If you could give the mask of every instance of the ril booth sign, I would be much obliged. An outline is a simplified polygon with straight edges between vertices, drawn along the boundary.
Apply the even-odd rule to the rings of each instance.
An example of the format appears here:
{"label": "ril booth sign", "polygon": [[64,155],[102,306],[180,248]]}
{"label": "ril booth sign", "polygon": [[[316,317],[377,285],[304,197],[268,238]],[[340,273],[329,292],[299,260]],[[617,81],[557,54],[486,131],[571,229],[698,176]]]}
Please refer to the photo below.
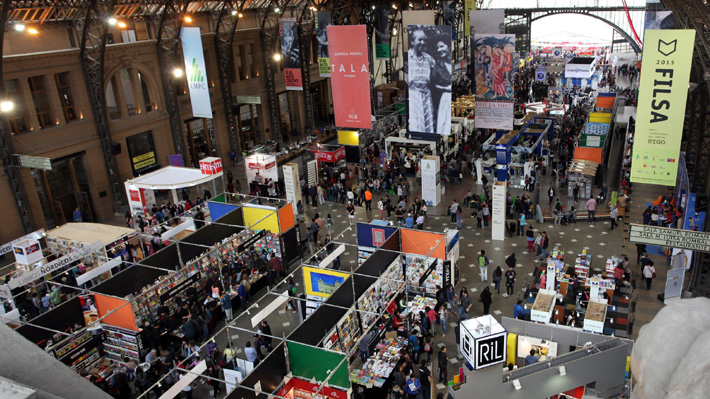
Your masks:
{"label": "ril booth sign", "polygon": [[503,326],[490,315],[486,315],[473,319],[465,320],[460,323],[461,328],[460,341],[459,345],[462,353],[468,362],[472,365],[474,370],[480,369],[505,362],[507,355],[507,332]]}
{"label": "ril booth sign", "polygon": [[633,148],[633,160],[631,168],[631,182],[636,183],[656,184],[667,186],[675,186],[678,166],[678,161],[684,120],[695,34],[694,30],[646,30],[643,50],[642,73],[640,77],[637,118]]}
{"label": "ril booth sign", "polygon": [[215,157],[209,157],[203,159],[199,161],[200,166],[200,170],[203,175],[217,175],[223,171],[223,167],[222,163],[221,158]]}
{"label": "ril booth sign", "polygon": [[345,149],[346,148],[342,147],[334,151],[329,151],[313,150],[314,155],[316,160],[320,162],[327,162],[334,163],[340,160],[345,158]]}

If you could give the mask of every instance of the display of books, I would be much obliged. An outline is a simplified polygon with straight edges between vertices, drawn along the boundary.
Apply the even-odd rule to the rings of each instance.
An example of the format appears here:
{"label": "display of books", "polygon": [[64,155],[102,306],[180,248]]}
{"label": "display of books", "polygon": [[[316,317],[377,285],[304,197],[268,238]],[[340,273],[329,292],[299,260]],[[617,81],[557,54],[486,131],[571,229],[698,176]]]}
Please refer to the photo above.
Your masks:
{"label": "display of books", "polygon": [[363,325],[365,331],[374,323],[377,317],[376,314],[381,313],[398,294],[404,290],[404,278],[398,258],[388,267],[378,280],[373,283],[369,290],[360,297],[357,302],[358,308]]}
{"label": "display of books", "polygon": [[362,369],[353,369],[350,374],[350,380],[354,383],[368,387],[382,387],[393,371],[400,357],[399,352],[407,347],[407,340],[401,336],[394,338],[387,338],[380,342],[376,347],[376,351],[363,365]]}
{"label": "display of books", "polygon": [[[407,278],[407,286],[409,291],[434,295],[439,287],[443,287],[443,262],[435,258],[429,258],[420,255],[406,254],[405,258]],[[419,281],[435,260],[437,264],[435,268],[425,280],[423,287],[419,287]]]}

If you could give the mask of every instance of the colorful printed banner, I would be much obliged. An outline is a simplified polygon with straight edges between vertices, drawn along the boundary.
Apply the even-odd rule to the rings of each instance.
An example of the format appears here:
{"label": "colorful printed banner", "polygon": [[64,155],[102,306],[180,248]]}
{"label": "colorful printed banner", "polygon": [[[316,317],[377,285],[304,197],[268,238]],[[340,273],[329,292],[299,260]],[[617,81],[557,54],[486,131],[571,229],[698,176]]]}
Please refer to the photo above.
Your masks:
{"label": "colorful printed banner", "polygon": [[366,26],[362,25],[351,25],[347,26],[333,25],[327,27],[329,40],[329,50],[331,62],[331,72],[333,99],[336,126],[363,129],[372,129],[372,114],[370,96],[370,73],[369,68]]}
{"label": "colorful printed banner", "polygon": [[375,11],[375,56],[376,60],[389,60],[390,56],[390,44],[389,15],[389,6],[385,5],[377,5]]}
{"label": "colorful printed banner", "polygon": [[320,11],[315,13],[316,34],[316,38],[318,45],[318,57],[319,75],[322,77],[330,77],[330,63],[328,41],[327,26],[332,25],[331,12],[329,11]]}
{"label": "colorful printed banner", "polygon": [[182,27],[181,39],[185,66],[185,73],[188,81],[193,117],[212,118],[211,101],[210,101],[208,81],[206,75],[206,71],[200,31],[200,27]]}
{"label": "colorful printed banner", "polygon": [[303,87],[301,71],[300,53],[298,31],[298,26],[295,18],[283,18],[279,20],[282,61],[284,64],[284,74],[286,89],[293,90],[302,91]]}
{"label": "colorful printed banner", "polygon": [[425,133],[443,135],[449,135],[451,131],[451,79],[452,69],[451,46],[451,26],[409,25],[407,29],[410,48],[408,52],[406,72],[408,89],[408,131],[414,133]]}
{"label": "colorful printed banner", "polygon": [[512,80],[515,66],[513,62],[515,51],[515,35],[509,34],[476,34],[474,42],[475,54],[476,98],[481,99],[504,100],[514,101],[514,94]]}
{"label": "colorful printed banner", "polygon": [[640,76],[636,130],[633,147],[633,157],[631,171],[631,182],[675,186],[679,154],[683,128],[695,34],[695,30],[670,30],[646,30],[643,49],[642,72]]}

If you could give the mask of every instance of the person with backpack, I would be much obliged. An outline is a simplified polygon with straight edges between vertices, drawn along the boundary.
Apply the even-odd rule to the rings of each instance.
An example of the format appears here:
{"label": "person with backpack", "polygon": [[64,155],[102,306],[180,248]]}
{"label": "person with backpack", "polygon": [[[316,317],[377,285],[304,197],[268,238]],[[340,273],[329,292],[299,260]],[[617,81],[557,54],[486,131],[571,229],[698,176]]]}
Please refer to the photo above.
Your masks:
{"label": "person with backpack", "polygon": [[503,274],[502,270],[500,266],[497,266],[493,274],[493,280],[495,287],[497,293],[500,294],[500,284],[502,280],[502,276]]}
{"label": "person with backpack", "polygon": [[409,341],[411,352],[412,353],[414,362],[418,362],[419,361],[420,349],[419,338],[413,330],[409,337]]}
{"label": "person with backpack", "polygon": [[479,268],[482,282],[486,282],[487,280],[487,266],[490,262],[486,255],[485,254],[485,250],[481,250],[478,260]]}
{"label": "person with backpack", "polygon": [[424,344],[422,350],[425,354],[426,352],[427,360],[426,358],[427,363],[431,361],[431,356],[433,351],[431,343],[431,338],[429,337],[425,337],[424,340]]}
{"label": "person with backpack", "polygon": [[509,267],[505,274],[506,280],[506,292],[508,296],[512,295],[514,291],[515,279],[517,274],[514,269],[513,266],[509,265]]}

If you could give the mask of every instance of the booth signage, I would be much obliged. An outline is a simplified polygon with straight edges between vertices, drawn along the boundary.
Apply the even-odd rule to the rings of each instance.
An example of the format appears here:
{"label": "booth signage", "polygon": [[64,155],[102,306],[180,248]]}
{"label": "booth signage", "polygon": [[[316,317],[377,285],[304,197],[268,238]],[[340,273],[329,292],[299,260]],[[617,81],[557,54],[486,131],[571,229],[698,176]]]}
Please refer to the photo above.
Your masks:
{"label": "booth signage", "polygon": [[507,333],[504,327],[490,315],[467,320],[461,323],[460,345],[461,351],[468,362],[472,365],[474,370],[485,368],[497,364],[505,362],[507,354]]}
{"label": "booth signage", "polygon": [[50,158],[15,154],[17,158],[19,166],[27,168],[39,169],[46,170],[52,170],[52,163]]}
{"label": "booth signage", "polygon": [[443,286],[446,287],[450,284],[452,284],[451,269],[452,264],[451,260],[448,260],[443,262]]}
{"label": "booth signage", "polygon": [[476,340],[476,361],[475,368],[478,369],[490,366],[495,364],[505,362],[506,342],[505,343],[506,333],[501,333],[499,334]]}
{"label": "booth signage", "polygon": [[238,253],[242,253],[253,245],[260,240],[265,237],[266,233],[266,230],[261,230],[246,241],[239,245],[238,244],[237,251]]}
{"label": "booth signage", "polygon": [[44,237],[44,229],[41,229],[26,235],[1,246],[0,247],[0,255],[4,255],[12,251],[13,245],[25,240],[38,240]]}
{"label": "booth signage", "polygon": [[194,117],[209,118],[213,117],[212,112],[208,81],[206,75],[206,69],[201,35],[199,27],[182,27],[180,38],[181,37],[183,53],[185,65],[185,74],[188,81],[192,113]]}
{"label": "booth signage", "polygon": [[710,252],[710,233],[704,232],[676,229],[652,226],[636,224],[630,224],[630,241],[644,244],[653,245],[706,252]]}
{"label": "booth signage", "polygon": [[60,359],[61,362],[67,365],[71,365],[81,356],[85,354],[95,348],[102,346],[103,341],[101,335],[97,335],[87,341],[86,341],[81,344],[67,355]]}
{"label": "booth signage", "polygon": [[200,275],[199,271],[191,276],[190,276],[185,280],[181,282],[164,293],[160,295],[160,302],[165,303],[169,299],[173,297],[184,290],[190,285],[195,282],[199,281]]}
{"label": "booth signage", "polygon": [[667,186],[675,186],[682,135],[688,91],[688,86],[695,34],[695,30],[672,30],[646,30],[643,50],[642,73],[640,77],[639,87],[637,121],[633,146],[633,160],[631,168],[631,182],[636,183],[656,184]]}
{"label": "booth signage", "polygon": [[302,91],[303,87],[302,76],[301,72],[300,45],[298,33],[298,24],[296,18],[279,18],[280,41],[281,43],[282,60],[284,68],[284,78],[286,90],[293,90]]}
{"label": "booth signage", "polygon": [[372,231],[372,244],[376,247],[380,247],[385,242],[386,238],[384,229],[373,228]]}
{"label": "booth signage", "polygon": [[315,159],[322,162],[336,162],[344,158],[345,158],[345,149],[346,148],[342,147],[335,151],[322,151],[314,150]]}
{"label": "booth signage", "polygon": [[261,103],[261,97],[259,96],[243,96],[235,95],[237,96],[232,96],[234,97],[234,101],[239,104],[255,104],[260,105]]}
{"label": "booth signage", "polygon": [[94,252],[101,250],[104,246],[100,240],[68,254],[62,257],[25,273],[9,281],[10,288],[14,289],[30,283],[48,274],[61,269],[75,261],[83,258]]}
{"label": "booth signage", "polygon": [[213,157],[209,157],[203,159],[199,161],[200,166],[200,170],[203,175],[215,175],[223,171],[223,167],[222,163],[221,158]]}

